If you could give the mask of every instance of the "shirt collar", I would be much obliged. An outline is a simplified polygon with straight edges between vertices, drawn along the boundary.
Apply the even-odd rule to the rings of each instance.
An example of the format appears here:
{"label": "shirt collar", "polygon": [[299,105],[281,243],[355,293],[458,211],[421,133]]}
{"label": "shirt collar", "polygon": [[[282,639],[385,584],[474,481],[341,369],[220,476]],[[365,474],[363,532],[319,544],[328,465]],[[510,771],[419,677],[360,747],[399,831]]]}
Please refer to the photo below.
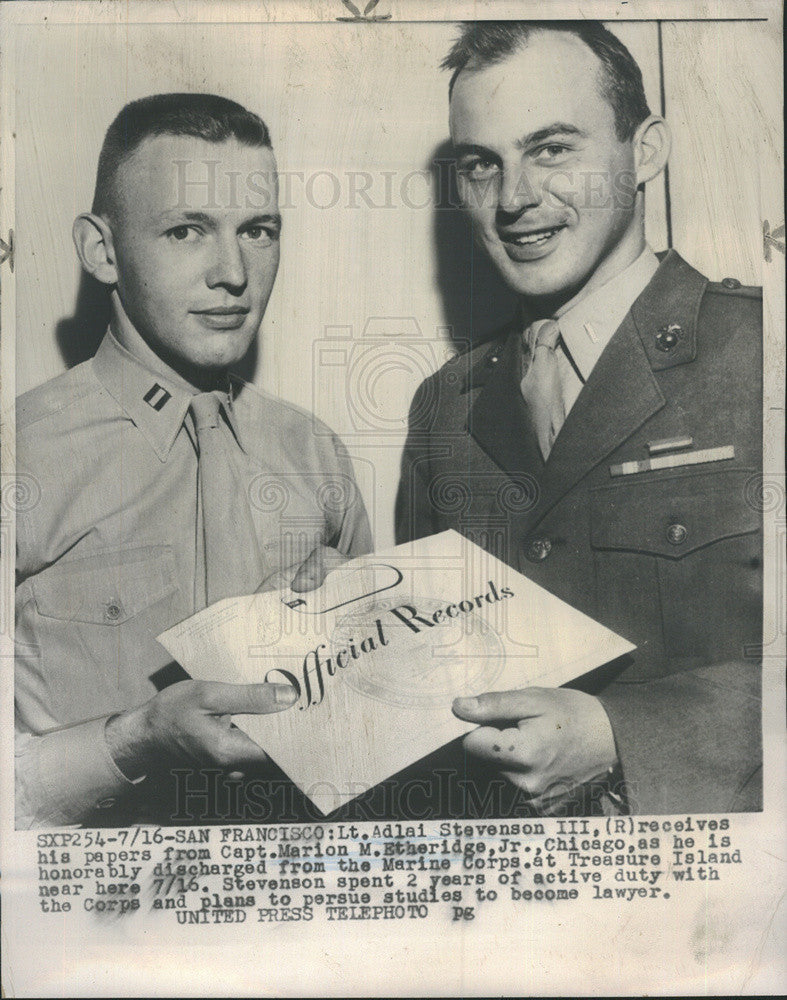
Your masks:
{"label": "shirt collar", "polygon": [[[118,341],[112,330],[108,330],[93,360],[94,371],[102,384],[148,441],[160,460],[166,461],[187,414],[191,398],[197,391],[182,379],[154,354],[138,334],[129,343],[136,348],[134,353]],[[234,393],[232,382],[228,378],[228,392],[222,395],[224,413],[236,439],[242,447],[233,405]],[[144,350],[138,346],[137,339],[144,345]]]}
{"label": "shirt collar", "polygon": [[559,322],[562,338],[584,380],[588,378],[602,352],[620,325],[633,304],[651,280],[659,265],[658,259],[648,245],[628,267],[597,289],[573,304],[569,303],[556,313],[555,318]]}

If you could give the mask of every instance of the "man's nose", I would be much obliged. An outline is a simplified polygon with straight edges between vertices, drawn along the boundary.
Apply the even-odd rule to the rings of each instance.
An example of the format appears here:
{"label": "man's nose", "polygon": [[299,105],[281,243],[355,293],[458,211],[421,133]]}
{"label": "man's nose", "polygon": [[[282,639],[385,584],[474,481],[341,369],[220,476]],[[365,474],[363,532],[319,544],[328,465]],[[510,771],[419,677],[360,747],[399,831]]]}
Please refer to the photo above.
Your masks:
{"label": "man's nose", "polygon": [[206,275],[206,281],[209,287],[224,287],[238,293],[245,289],[247,282],[247,276],[245,260],[236,233],[218,236],[216,240],[214,254]]}
{"label": "man's nose", "polygon": [[528,171],[522,164],[517,164],[514,168],[504,169],[502,176],[498,202],[498,212],[504,216],[517,216],[527,209],[537,207],[543,199],[543,193],[538,172],[534,171]]}

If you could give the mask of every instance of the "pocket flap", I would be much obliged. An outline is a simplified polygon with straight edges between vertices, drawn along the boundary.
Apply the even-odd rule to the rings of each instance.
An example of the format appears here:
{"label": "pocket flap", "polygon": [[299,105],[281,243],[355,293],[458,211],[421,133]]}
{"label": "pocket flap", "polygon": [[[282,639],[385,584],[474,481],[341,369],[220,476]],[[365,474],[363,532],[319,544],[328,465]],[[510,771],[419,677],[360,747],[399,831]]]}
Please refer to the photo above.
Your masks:
{"label": "pocket flap", "polygon": [[628,550],[678,558],[723,538],[758,531],[761,520],[760,510],[749,500],[747,486],[755,475],[755,470],[731,469],[628,482],[591,490],[591,544],[596,549]]}
{"label": "pocket flap", "polygon": [[102,552],[90,556],[58,563],[43,572],[32,584],[37,610],[41,615],[55,619],[113,626],[122,624],[140,613],[177,588],[171,549],[168,545]]}

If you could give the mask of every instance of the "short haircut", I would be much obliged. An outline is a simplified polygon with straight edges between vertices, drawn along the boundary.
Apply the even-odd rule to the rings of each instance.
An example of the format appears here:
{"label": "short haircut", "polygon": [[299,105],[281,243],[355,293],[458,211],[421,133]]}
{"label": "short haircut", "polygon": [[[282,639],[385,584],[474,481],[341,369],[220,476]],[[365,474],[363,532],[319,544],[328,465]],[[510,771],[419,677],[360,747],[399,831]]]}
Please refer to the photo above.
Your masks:
{"label": "short haircut", "polygon": [[613,108],[617,138],[622,141],[630,139],[637,128],[651,113],[645,96],[641,71],[626,46],[598,21],[482,21],[463,23],[461,32],[442,64],[442,68],[454,70],[448,90],[451,95],[457,76],[471,63],[470,69],[479,69],[498,62],[525,46],[534,32],[552,31],[574,34],[589,47],[602,63],[601,92]]}
{"label": "short haircut", "polygon": [[212,94],[168,93],[154,95],[136,100],[124,106],[107,130],[99,157],[92,210],[94,214],[112,216],[116,205],[115,178],[119,167],[138,147],[146,138],[161,135],[190,136],[216,143],[234,138],[243,144],[253,147],[271,147],[270,133],[262,119],[234,101]]}

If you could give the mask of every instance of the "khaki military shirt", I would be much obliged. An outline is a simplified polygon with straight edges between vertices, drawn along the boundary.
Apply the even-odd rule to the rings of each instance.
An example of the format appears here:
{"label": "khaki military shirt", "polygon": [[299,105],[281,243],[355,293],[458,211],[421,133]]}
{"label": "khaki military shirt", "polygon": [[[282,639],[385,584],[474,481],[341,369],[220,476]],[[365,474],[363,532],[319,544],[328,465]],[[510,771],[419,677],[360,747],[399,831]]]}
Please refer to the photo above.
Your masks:
{"label": "khaki military shirt", "polygon": [[[142,704],[155,694],[171,659],[154,637],[197,610],[202,592],[196,439],[188,411],[190,391],[163,366],[156,370],[149,356],[135,357],[108,332],[94,358],[19,398],[17,405],[17,473],[30,490],[17,515],[16,743],[18,827],[86,821],[94,809],[109,806],[130,785],[112,760],[103,735],[107,716]],[[350,557],[371,549],[369,525],[348,456],[334,433],[310,415],[232,378],[224,436],[240,481],[247,484],[251,513],[264,564],[262,587],[280,571],[301,563],[318,543],[333,546]]]}

